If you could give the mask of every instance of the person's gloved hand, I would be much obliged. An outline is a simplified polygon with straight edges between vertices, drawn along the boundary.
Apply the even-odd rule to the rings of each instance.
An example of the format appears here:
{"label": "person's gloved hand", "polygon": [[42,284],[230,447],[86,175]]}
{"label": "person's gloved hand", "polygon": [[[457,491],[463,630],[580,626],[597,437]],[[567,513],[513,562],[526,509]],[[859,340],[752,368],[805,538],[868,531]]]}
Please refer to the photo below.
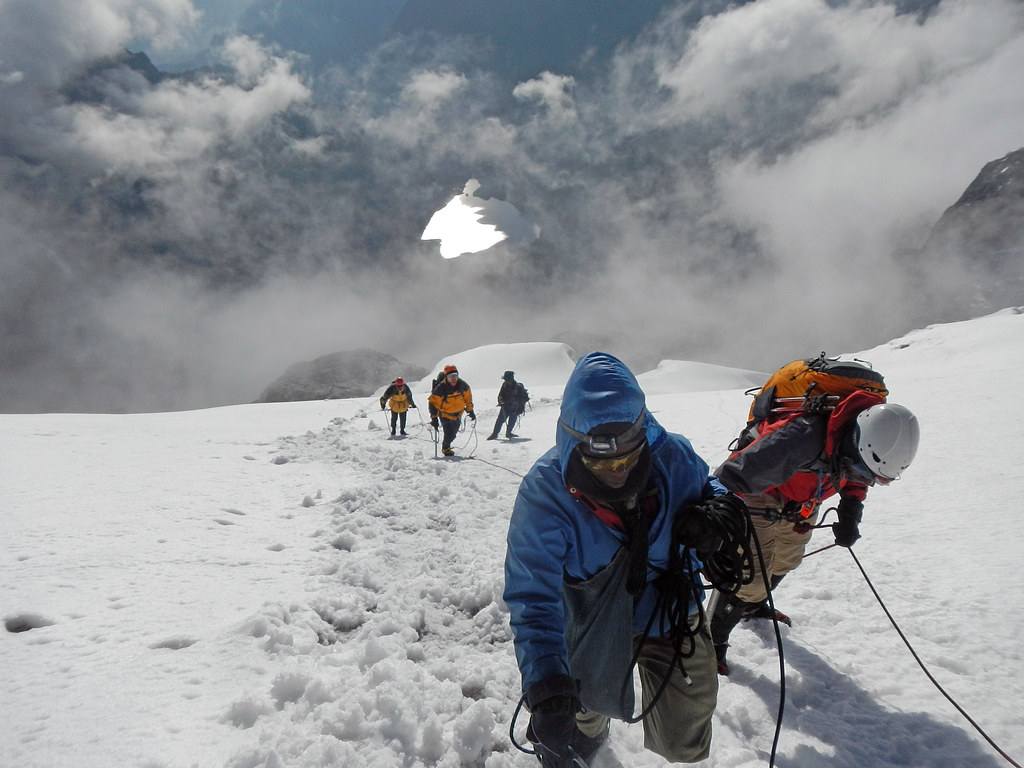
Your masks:
{"label": "person's gloved hand", "polygon": [[385,410],[385,405],[383,404],[381,404],[381,409],[382,411]]}
{"label": "person's gloved hand", "polygon": [[862,518],[863,504],[860,500],[850,496],[842,496],[837,507],[838,521],[832,525],[836,545],[849,548],[860,538],[859,529],[859,524]]}
{"label": "person's gloved hand", "polygon": [[430,422],[431,426],[436,430],[439,429],[439,424],[438,419],[437,417],[433,417]]}
{"label": "person's gloved hand", "polygon": [[537,754],[544,768],[560,768],[565,765],[571,741],[576,729],[575,713],[580,710],[580,703],[576,695],[576,683],[567,675],[557,675],[540,680],[531,686],[527,693],[527,704],[532,713],[526,735],[537,747]]}
{"label": "person's gloved hand", "polygon": [[471,420],[475,421],[477,417],[476,416],[474,412],[475,411],[469,411],[468,410],[467,415]]}
{"label": "person's gloved hand", "polygon": [[709,554],[719,551],[727,542],[739,544],[745,530],[745,504],[739,497],[730,493],[706,499],[678,511],[673,526],[674,539],[677,545],[691,548],[699,553]]}

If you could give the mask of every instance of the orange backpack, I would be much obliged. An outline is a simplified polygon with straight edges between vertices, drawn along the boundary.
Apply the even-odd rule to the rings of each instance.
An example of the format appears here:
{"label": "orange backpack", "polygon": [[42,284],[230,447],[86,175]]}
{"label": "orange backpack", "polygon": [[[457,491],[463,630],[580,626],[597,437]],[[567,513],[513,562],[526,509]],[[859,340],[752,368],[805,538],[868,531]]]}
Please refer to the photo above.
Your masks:
{"label": "orange backpack", "polygon": [[830,411],[843,399],[855,391],[862,390],[875,394],[883,403],[888,394],[882,375],[861,361],[841,361],[837,358],[828,358],[823,351],[818,357],[791,362],[777,370],[757,393],[750,409],[748,422],[743,433],[748,434],[751,427],[764,421],[772,421],[791,414],[804,411]]}

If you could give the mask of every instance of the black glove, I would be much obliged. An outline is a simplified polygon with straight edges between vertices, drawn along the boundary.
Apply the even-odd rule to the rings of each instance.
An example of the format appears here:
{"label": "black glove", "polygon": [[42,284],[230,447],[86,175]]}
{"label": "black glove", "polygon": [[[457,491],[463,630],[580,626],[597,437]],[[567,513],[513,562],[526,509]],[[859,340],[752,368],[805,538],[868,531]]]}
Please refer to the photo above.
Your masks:
{"label": "black glove", "polygon": [[527,704],[532,713],[526,735],[537,746],[537,754],[544,768],[560,768],[566,764],[569,748],[576,729],[575,713],[580,710],[580,703],[576,695],[576,684],[568,675],[557,675],[537,681],[527,692]]}
{"label": "black glove", "polygon": [[832,525],[836,545],[849,548],[860,538],[859,529],[859,524],[862,518],[863,502],[851,496],[842,496],[837,507],[838,521]]}
{"label": "black glove", "polygon": [[381,407],[382,412],[384,409],[385,411],[385,406],[382,402]]}
{"label": "black glove", "polygon": [[477,417],[473,411],[469,411],[468,413],[467,411],[467,415],[471,420],[475,421]]}
{"label": "black glove", "polygon": [[674,539],[677,545],[691,548],[699,554],[711,554],[718,551],[727,543],[740,544],[746,530],[745,519],[745,504],[739,497],[730,493],[706,499],[678,511],[673,526]]}
{"label": "black glove", "polygon": [[436,430],[439,429],[438,417],[433,417],[430,422],[431,426]]}

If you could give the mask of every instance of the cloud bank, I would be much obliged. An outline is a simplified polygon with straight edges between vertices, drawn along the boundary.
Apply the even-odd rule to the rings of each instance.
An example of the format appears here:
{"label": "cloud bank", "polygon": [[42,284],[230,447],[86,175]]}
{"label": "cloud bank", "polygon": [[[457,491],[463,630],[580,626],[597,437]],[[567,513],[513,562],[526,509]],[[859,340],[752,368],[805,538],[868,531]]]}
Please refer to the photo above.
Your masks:
{"label": "cloud bank", "polygon": [[[1015,84],[1024,68],[1024,5],[1006,0],[944,1],[925,15],[900,14],[889,4],[827,4],[813,0],[764,0],[695,19],[689,2],[670,6],[661,20],[606,61],[509,84],[487,71],[485,46],[423,34],[389,42],[354,66],[311,73],[301,57],[238,35],[224,40],[220,67],[169,79],[128,64],[121,46],[130,39],[165,46],[195,32],[203,18],[188,0],[0,1],[0,96],[7,113],[0,130],[0,410],[157,410],[250,401],[291,363],[346,348],[373,347],[419,365],[482,344],[534,340],[600,343],[645,369],[670,356],[762,370],[804,354],[866,347],[941,318],[941,306],[922,307],[915,297],[952,295],[967,268],[955,259],[920,274],[905,259],[986,162],[1021,147],[1024,94]],[[441,259],[436,245],[419,241],[428,221],[469,177],[481,180],[480,197],[508,201],[542,232],[530,245],[502,242],[470,259]]]}

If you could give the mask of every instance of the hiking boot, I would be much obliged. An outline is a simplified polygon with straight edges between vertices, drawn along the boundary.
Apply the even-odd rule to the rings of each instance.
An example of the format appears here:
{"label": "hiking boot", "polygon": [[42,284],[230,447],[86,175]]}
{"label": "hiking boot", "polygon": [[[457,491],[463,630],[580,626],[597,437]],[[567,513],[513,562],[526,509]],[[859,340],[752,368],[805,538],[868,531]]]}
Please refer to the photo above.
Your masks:
{"label": "hiking boot", "polygon": [[774,619],[791,627],[793,622],[789,616],[776,609],[772,609],[766,600],[763,602],[751,605],[744,611],[743,620],[761,619],[770,620]]}
{"label": "hiking boot", "polygon": [[401,430],[400,433],[400,435],[405,436],[407,435],[407,432],[405,430]]}
{"label": "hiking boot", "polygon": [[496,434],[492,434],[487,437],[486,440],[493,440],[497,439],[498,435],[495,433]]}
{"label": "hiking boot", "polygon": [[717,644],[714,646],[716,655],[718,674],[722,676],[729,676],[730,671],[726,657],[728,647],[728,644]]}
{"label": "hiking boot", "polygon": [[591,737],[587,736],[583,732],[576,728],[573,734],[570,745],[584,762],[589,764],[592,757],[608,738],[609,732],[609,725],[607,722],[604,728],[598,735]]}
{"label": "hiking boot", "polygon": [[391,430],[390,434],[392,435],[390,436],[395,436],[396,434],[395,430]]}
{"label": "hiking boot", "polygon": [[518,435],[510,432],[506,434],[506,438],[510,439],[518,437]]}
{"label": "hiking boot", "polygon": [[442,450],[442,454],[446,456],[453,456],[455,453],[453,449],[449,448],[443,448]]}

